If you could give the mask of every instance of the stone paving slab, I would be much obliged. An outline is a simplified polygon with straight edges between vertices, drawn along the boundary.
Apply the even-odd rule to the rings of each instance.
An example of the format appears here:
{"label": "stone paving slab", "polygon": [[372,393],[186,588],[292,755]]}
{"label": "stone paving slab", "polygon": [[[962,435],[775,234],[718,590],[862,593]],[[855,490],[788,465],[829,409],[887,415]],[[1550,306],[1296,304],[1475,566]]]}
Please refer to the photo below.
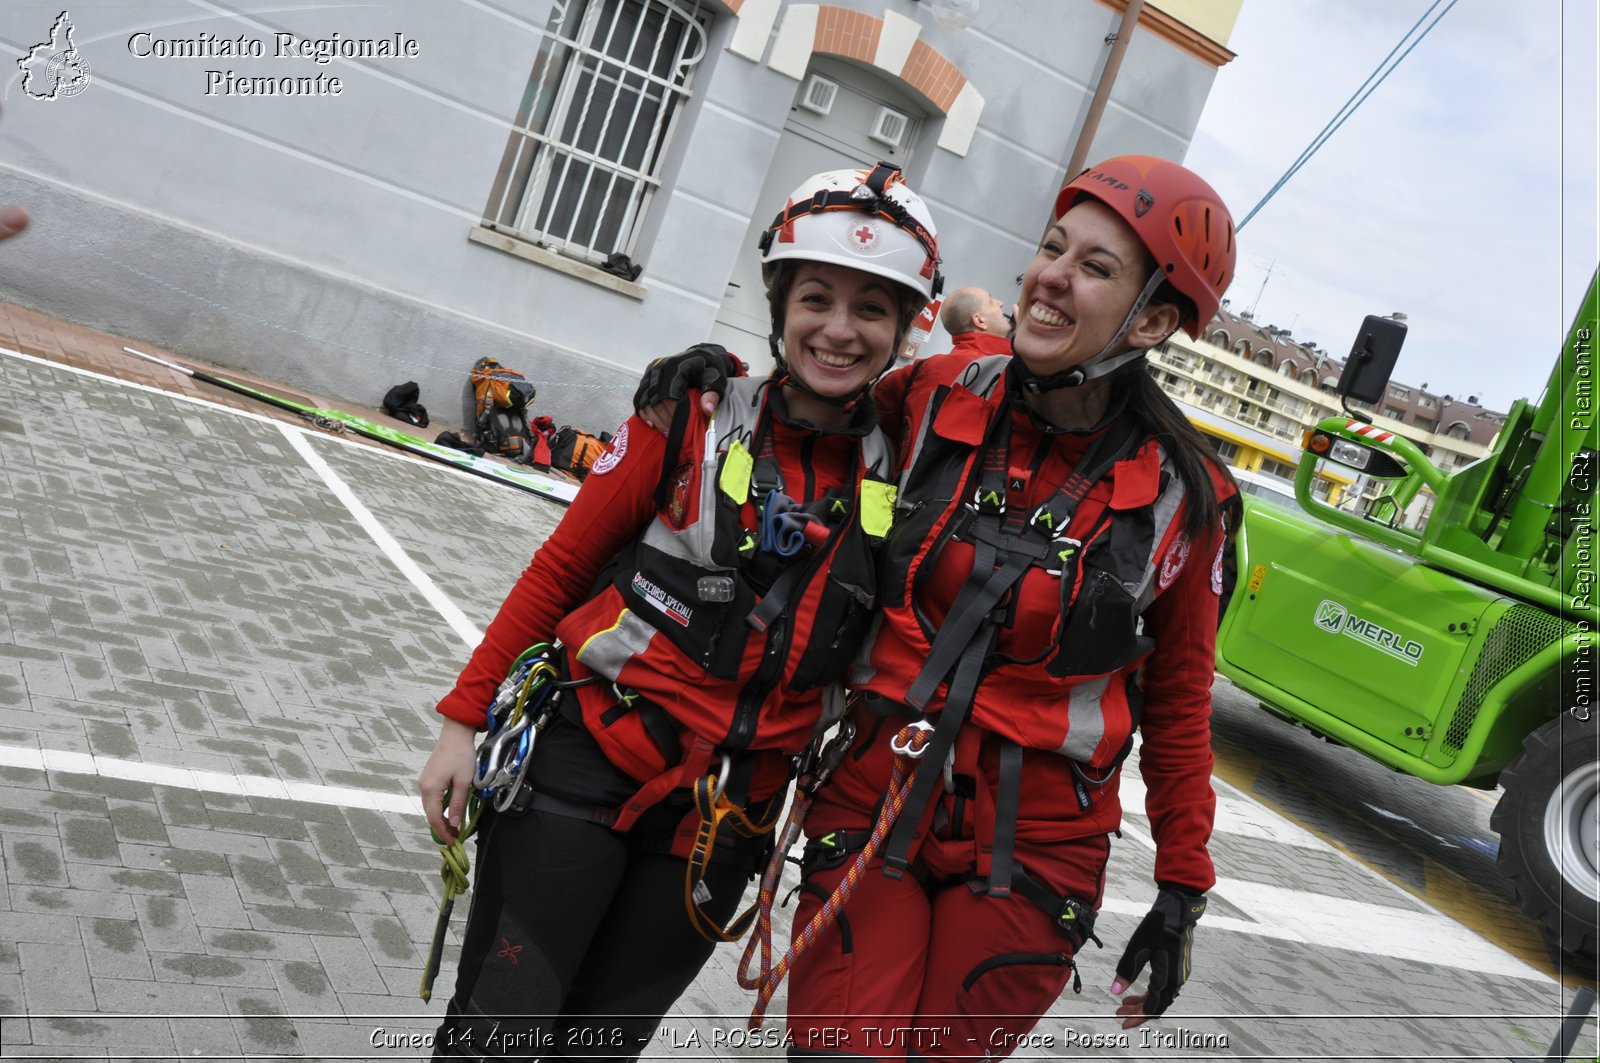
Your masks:
{"label": "stone paving slab", "polygon": [[[0,969],[0,1056],[417,1058],[442,1012],[467,904],[458,904],[437,999],[424,1006],[415,994],[437,909],[437,858],[410,800],[412,784],[436,733],[431,707],[464,660],[468,645],[417,593],[289,442],[279,421],[231,395],[214,409],[0,354]],[[1305,904],[1307,921],[1359,902],[1397,923],[1429,924],[1438,914],[1325,846],[1280,841],[1294,830],[1217,834],[1213,846],[1223,880],[1197,941],[1196,975],[1158,1036],[1120,1035],[1105,990],[1118,951],[1150,900],[1151,855],[1137,814],[1113,854],[1112,892],[1098,931],[1109,948],[1082,956],[1083,994],[1066,994],[1017,1056],[1047,1058],[1481,1059],[1543,1054],[1572,993],[1511,961],[1493,971],[1462,966],[1460,956],[1396,957],[1361,938],[1314,948],[1292,937],[1301,919],[1262,906],[1260,889],[1282,889]],[[556,505],[333,436],[311,434],[309,444],[450,600],[480,628],[562,511]],[[664,1022],[649,1058],[770,1058],[782,1055],[781,1021],[757,1036],[743,1032],[751,997],[736,984],[740,945],[724,946]],[[0,344],[194,396],[201,390],[180,374],[119,364],[118,341],[0,307]],[[60,411],[93,420],[123,445],[108,456],[61,444]],[[356,799],[333,803],[319,787],[349,787]],[[775,946],[788,941],[780,913]]]}

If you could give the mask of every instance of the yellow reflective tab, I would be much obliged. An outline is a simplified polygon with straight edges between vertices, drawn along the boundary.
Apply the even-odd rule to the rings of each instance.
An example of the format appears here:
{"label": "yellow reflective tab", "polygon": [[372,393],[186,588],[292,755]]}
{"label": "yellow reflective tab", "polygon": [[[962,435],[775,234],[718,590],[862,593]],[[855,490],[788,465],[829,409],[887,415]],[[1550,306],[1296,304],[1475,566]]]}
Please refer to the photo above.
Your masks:
{"label": "yellow reflective tab", "polygon": [[838,515],[847,512],[847,507],[843,499],[834,499],[831,506],[831,515]]}
{"label": "yellow reflective tab", "polygon": [[739,440],[733,440],[726,454],[719,478],[719,486],[723,493],[738,505],[744,505],[749,500],[749,490],[753,473],[753,457]]}
{"label": "yellow reflective tab", "polygon": [[897,489],[894,484],[868,478],[862,481],[860,492],[861,508],[861,527],[866,534],[875,538],[882,538],[888,534],[893,522],[893,512]]}

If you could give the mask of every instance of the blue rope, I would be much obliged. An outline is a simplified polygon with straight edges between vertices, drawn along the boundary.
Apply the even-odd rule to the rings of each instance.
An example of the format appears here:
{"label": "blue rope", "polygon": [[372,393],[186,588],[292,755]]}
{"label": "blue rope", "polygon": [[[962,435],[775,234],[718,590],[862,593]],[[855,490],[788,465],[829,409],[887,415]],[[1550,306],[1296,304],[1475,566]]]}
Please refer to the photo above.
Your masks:
{"label": "blue rope", "polygon": [[1384,66],[1443,0],[1435,0],[1430,6],[1397,43],[1366,79],[1277,181],[1235,227],[1236,232],[1240,231],[1298,171],[1388,77],[1455,4],[1458,0],[1450,0],[1447,6],[1438,15],[1384,71]]}

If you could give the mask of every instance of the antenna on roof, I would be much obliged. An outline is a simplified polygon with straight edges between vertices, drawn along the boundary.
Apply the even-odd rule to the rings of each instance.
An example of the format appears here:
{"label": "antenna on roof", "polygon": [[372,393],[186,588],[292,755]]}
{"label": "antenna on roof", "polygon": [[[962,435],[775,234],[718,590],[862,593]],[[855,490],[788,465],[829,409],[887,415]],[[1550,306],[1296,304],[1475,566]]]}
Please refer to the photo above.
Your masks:
{"label": "antenna on roof", "polygon": [[1257,306],[1267,284],[1275,270],[1275,256],[1267,268],[1261,287],[1258,291],[1256,298],[1249,309],[1248,316],[1253,320]]}

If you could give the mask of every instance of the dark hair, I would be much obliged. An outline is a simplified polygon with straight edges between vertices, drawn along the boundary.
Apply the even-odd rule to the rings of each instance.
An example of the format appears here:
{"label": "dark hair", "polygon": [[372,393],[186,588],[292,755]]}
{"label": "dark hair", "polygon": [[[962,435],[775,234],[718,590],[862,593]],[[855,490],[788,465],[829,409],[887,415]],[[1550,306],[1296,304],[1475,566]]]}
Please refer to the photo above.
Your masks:
{"label": "dark hair", "polygon": [[[1184,485],[1187,503],[1183,530],[1197,542],[1212,533],[1222,520],[1223,514],[1208,465],[1220,472],[1223,480],[1232,485],[1235,481],[1208,438],[1199,431],[1158,384],[1147,361],[1139,358],[1117,375],[1115,386],[1125,394],[1128,411],[1164,446]],[[1150,300],[1150,305],[1172,305],[1183,315],[1194,312],[1193,303],[1168,283],[1164,283]]]}
{"label": "dark hair", "polygon": [[[786,302],[799,268],[809,260],[782,259],[763,267],[763,279],[766,287],[773,338],[781,338],[784,327]],[[894,341],[889,366],[899,354],[911,325],[928,302],[921,293],[901,283],[882,278],[896,300],[897,315]]]}

